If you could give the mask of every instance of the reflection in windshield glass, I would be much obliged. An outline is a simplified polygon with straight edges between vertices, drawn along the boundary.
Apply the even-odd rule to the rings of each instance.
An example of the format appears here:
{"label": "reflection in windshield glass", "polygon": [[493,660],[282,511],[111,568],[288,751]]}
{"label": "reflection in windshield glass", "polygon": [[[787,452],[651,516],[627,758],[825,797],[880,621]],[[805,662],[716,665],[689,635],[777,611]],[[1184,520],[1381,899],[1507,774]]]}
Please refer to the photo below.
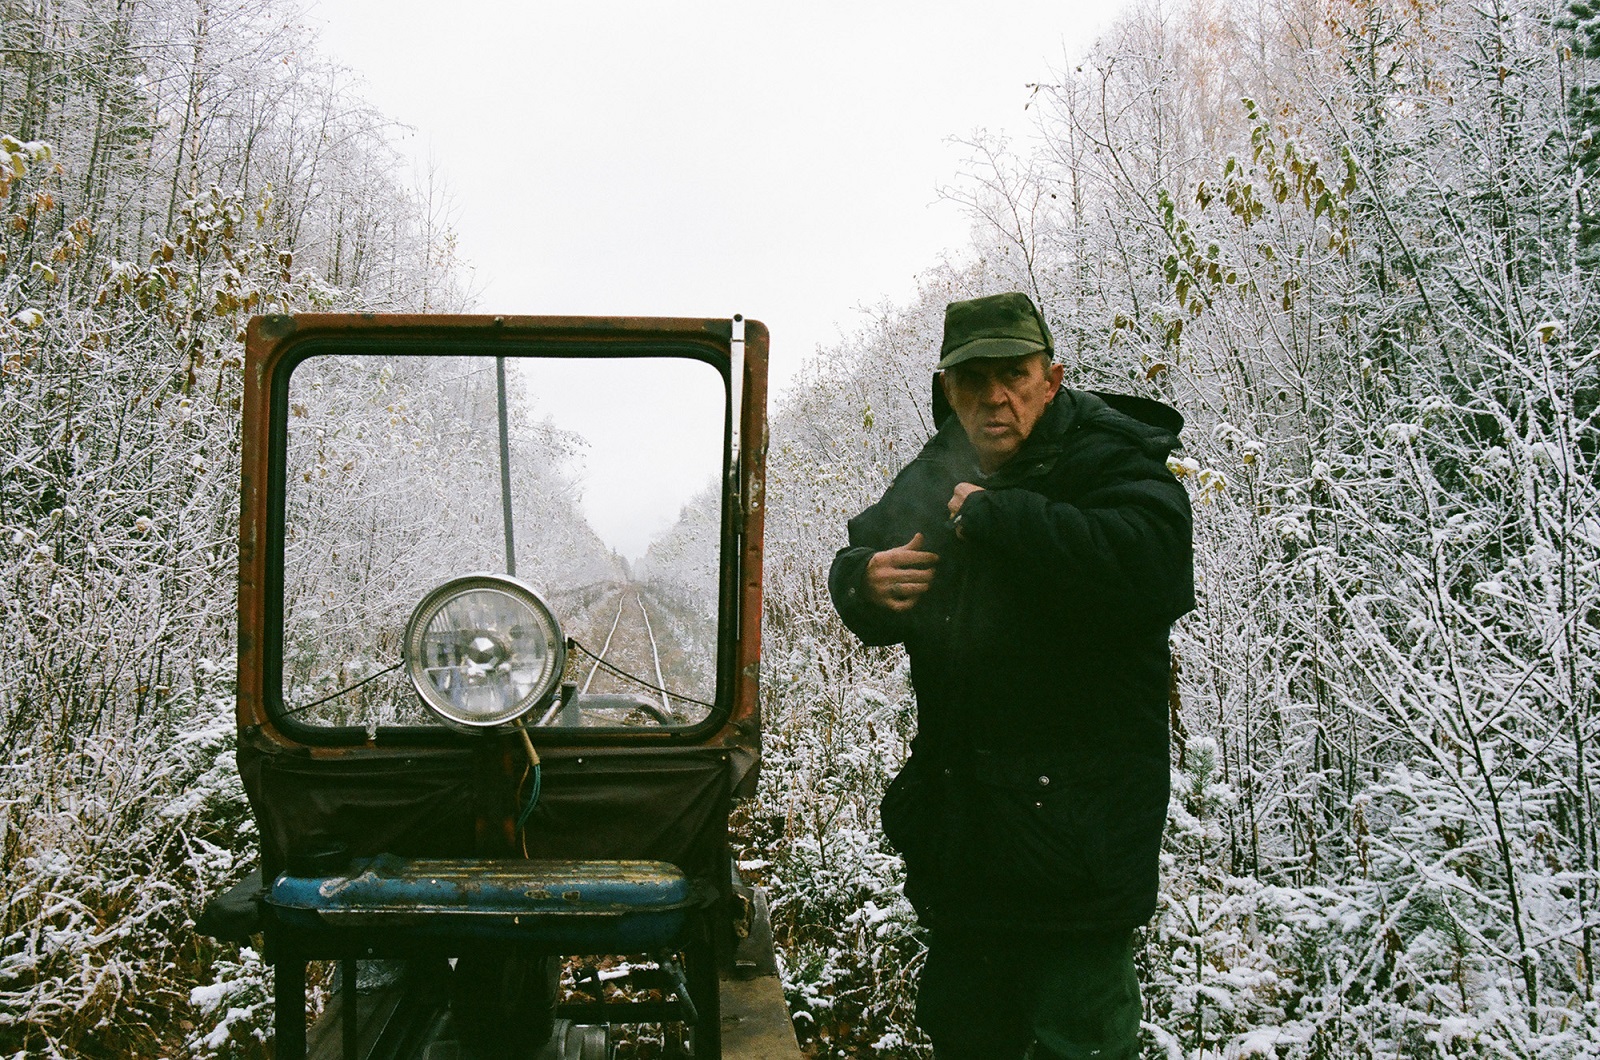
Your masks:
{"label": "reflection in windshield glass", "polygon": [[[717,591],[725,392],[720,374],[703,362],[665,358],[535,360],[506,360],[516,574],[545,600],[577,648],[569,653],[565,678],[581,692],[575,704],[550,714],[549,724],[616,726],[695,724],[715,700]],[[318,356],[299,364],[290,380],[286,462],[283,686],[285,705],[302,723],[367,727],[436,723],[399,669],[403,628],[414,607],[433,587],[465,573],[505,571],[494,358]]]}

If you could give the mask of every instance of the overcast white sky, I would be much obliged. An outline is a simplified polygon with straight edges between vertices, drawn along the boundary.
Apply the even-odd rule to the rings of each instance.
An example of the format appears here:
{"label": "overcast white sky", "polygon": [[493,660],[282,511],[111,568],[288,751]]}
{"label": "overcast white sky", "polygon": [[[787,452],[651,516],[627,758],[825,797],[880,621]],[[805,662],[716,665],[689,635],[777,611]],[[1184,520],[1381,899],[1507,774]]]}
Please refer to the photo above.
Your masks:
{"label": "overcast white sky", "polygon": [[[809,354],[859,326],[858,307],[910,298],[917,274],[966,243],[967,219],[937,191],[957,178],[965,150],[950,141],[979,129],[1028,136],[1027,88],[1085,51],[1126,0],[1032,0],[761,3],[750,0],[698,0],[684,3],[316,0],[310,14],[325,53],[363,76],[368,100],[405,127],[398,147],[424,163],[430,158],[453,194],[462,255],[475,268],[481,312],[751,317],[772,329],[774,384],[781,389]],[[621,513],[592,512],[597,529],[626,555],[642,550],[643,525]],[[599,476],[610,458],[594,452],[589,471]]]}

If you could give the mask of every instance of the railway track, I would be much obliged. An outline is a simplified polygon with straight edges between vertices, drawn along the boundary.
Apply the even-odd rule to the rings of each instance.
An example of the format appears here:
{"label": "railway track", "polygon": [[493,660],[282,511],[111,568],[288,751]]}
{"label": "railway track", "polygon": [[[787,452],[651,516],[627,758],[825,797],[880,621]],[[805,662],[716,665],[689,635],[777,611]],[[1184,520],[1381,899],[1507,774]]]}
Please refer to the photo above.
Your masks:
{"label": "railway track", "polygon": [[[658,702],[661,719],[675,719],[670,694],[665,691],[652,691],[612,673],[601,662],[653,684],[657,690],[667,689],[661,659],[661,650],[643,595],[634,583],[617,583],[615,609],[609,611],[610,621],[596,654],[599,658],[592,661],[579,691],[587,695],[630,695],[648,698],[652,707]],[[655,713],[641,707],[632,709],[640,713]],[[597,630],[604,622],[591,627]]]}

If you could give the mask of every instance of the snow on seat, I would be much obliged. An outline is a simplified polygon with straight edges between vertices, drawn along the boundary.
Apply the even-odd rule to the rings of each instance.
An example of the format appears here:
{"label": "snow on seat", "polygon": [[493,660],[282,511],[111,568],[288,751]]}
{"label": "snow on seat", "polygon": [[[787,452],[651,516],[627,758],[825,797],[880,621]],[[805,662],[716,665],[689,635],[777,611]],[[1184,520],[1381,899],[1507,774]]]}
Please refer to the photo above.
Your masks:
{"label": "snow on seat", "polygon": [[468,859],[414,859],[382,854],[352,861],[340,874],[317,876],[279,875],[269,890],[268,899],[282,923],[304,929],[404,931],[427,937],[460,936],[521,940],[577,952],[640,952],[670,946],[681,937],[690,908],[698,903],[688,878],[670,863],[647,861]]}

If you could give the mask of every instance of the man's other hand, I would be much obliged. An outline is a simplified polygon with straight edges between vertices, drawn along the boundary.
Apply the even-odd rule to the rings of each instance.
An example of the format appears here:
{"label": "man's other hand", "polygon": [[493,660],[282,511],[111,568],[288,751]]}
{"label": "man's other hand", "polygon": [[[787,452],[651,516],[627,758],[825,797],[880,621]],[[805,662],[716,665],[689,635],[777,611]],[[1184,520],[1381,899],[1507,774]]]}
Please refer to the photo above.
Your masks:
{"label": "man's other hand", "polygon": [[955,486],[951,497],[947,504],[949,514],[954,523],[957,537],[964,539],[965,535],[957,518],[968,496],[976,492],[983,492],[983,487],[967,482],[961,482]]}
{"label": "man's other hand", "polygon": [[871,602],[895,612],[903,612],[912,608],[931,585],[939,558],[936,553],[923,550],[923,535],[918,531],[906,545],[878,552],[869,559],[864,579],[864,592]]}

